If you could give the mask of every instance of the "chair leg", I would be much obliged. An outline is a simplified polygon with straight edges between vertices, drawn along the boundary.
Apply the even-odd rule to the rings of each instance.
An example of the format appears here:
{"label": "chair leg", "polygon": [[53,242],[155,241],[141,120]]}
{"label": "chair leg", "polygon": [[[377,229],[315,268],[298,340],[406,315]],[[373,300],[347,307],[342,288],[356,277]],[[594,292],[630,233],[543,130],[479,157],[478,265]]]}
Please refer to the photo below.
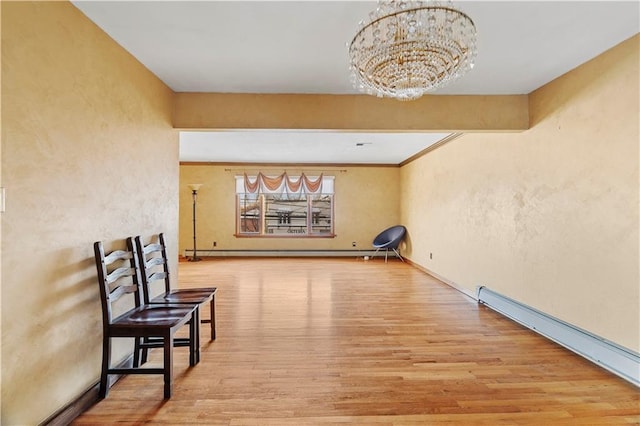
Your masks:
{"label": "chair leg", "polygon": [[385,251],[385,263],[387,263],[388,251],[388,247]]}
{"label": "chair leg", "polygon": [[189,330],[190,334],[189,341],[189,353],[190,351],[189,362],[190,366],[195,366],[199,361],[200,356],[199,351],[199,326],[200,322],[199,317],[199,306],[194,312],[190,321],[189,322]]}
{"label": "chair leg", "polygon": [[106,398],[109,392],[108,373],[110,366],[110,356],[111,352],[110,343],[110,337],[106,336],[103,339],[102,365],[100,384],[99,393],[99,398]]}
{"label": "chair leg", "polygon": [[380,249],[381,248],[377,248],[375,252],[372,257],[372,259],[375,257]]}
{"label": "chair leg", "polygon": [[[147,347],[143,347],[141,351],[141,356],[140,365],[145,364],[148,360],[148,354],[149,348]],[[144,344],[149,343],[150,339],[148,337],[144,337],[142,340],[142,341]]]}
{"label": "chair leg", "polygon": [[163,368],[164,372],[164,398],[167,399],[171,398],[172,388],[173,365],[172,354],[173,350],[174,338],[173,333],[167,332],[163,338],[164,342],[164,364]]}
{"label": "chair leg", "polygon": [[137,368],[141,366],[141,362],[140,358],[141,354],[141,344],[143,340],[142,338],[138,337],[137,336],[134,340],[133,366],[135,368]]}
{"label": "chair leg", "polygon": [[200,321],[202,324],[209,323],[210,325],[210,340],[212,341],[216,339],[216,335],[215,312],[215,295],[213,295],[211,300],[210,303],[210,319],[203,319]]}
{"label": "chair leg", "polygon": [[404,262],[404,259],[403,258],[398,251],[394,247],[393,250],[398,258],[403,262]]}
{"label": "chair leg", "polygon": [[211,331],[211,340],[215,340],[216,338],[216,331],[215,316],[216,318],[215,311],[215,295],[214,293],[210,302],[210,311]]}

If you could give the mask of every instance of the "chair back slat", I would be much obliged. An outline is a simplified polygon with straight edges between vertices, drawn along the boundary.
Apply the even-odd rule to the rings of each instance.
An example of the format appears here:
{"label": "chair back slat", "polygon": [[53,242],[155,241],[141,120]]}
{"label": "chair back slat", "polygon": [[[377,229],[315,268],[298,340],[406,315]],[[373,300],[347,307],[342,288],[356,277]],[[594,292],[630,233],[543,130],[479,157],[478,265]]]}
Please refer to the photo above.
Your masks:
{"label": "chair back slat", "polygon": [[[160,257],[151,257],[145,264],[145,268],[151,268],[154,266],[160,265],[164,264],[166,260],[164,258]],[[155,253],[155,252],[156,251],[152,252]]]}
{"label": "chair back slat", "polygon": [[131,258],[132,254],[131,252],[123,250],[116,250],[104,256],[104,261],[107,266],[109,266],[119,260],[127,260]]}
{"label": "chair back slat", "polygon": [[138,287],[132,285],[130,286],[119,286],[111,291],[109,295],[109,301],[110,299],[112,303],[113,302],[117,300],[122,296],[126,294],[133,293],[137,291],[138,291]]}
{"label": "chair back slat", "polygon": [[147,281],[150,283],[154,281],[167,279],[166,278],[167,276],[163,271],[161,272],[155,272],[151,274],[151,275],[147,277]]}
{"label": "chair back slat", "polygon": [[153,252],[161,252],[163,248],[163,246],[159,243],[153,244],[155,243],[152,243],[145,246],[144,247],[142,252],[146,255]]}
{"label": "chair back slat", "polygon": [[140,276],[144,303],[149,303],[150,295],[155,293],[151,287],[152,284],[160,281],[164,282],[164,287],[163,291],[167,293],[171,291],[170,282],[170,276],[166,251],[166,247],[163,234],[159,233],[156,242],[151,242],[145,246],[140,236],[136,236],[134,239],[139,259],[139,264],[144,266],[141,271]]}
{"label": "chair back slat", "polygon": [[136,272],[134,268],[128,267],[121,267],[114,270],[107,275],[106,280],[108,284],[112,284],[117,281],[123,278],[128,277],[134,276]]}

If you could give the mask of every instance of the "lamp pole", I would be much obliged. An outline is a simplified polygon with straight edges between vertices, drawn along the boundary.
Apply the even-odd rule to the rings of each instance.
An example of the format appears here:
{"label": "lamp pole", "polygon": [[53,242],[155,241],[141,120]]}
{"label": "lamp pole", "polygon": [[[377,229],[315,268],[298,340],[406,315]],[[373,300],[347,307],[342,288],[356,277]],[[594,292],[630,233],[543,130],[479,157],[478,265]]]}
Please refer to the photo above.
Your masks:
{"label": "lamp pole", "polygon": [[202,185],[203,184],[189,184],[189,186],[192,191],[193,209],[192,207],[193,217],[193,255],[188,261],[196,262],[201,260],[201,258],[197,257],[196,238],[196,210],[197,196],[197,192]]}

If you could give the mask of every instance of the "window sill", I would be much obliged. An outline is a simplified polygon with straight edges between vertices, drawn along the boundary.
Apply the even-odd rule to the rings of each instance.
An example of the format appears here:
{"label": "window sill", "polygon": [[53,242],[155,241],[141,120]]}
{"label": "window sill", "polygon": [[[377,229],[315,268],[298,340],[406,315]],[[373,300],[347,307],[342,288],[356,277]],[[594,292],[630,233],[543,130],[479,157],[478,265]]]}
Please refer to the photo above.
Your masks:
{"label": "window sill", "polygon": [[302,239],[331,238],[335,238],[337,234],[304,234],[300,233],[284,234],[243,234],[235,233],[233,237],[240,238],[269,238]]}

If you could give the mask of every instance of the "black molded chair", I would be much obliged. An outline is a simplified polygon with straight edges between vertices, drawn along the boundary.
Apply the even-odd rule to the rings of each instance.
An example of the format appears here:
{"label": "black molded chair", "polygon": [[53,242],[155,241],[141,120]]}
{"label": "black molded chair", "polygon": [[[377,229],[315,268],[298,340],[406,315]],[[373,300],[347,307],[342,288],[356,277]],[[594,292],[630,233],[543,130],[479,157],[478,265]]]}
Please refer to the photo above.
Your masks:
{"label": "black molded chair", "polygon": [[[173,303],[180,304],[185,303],[199,306],[208,302],[210,307],[210,319],[199,319],[199,309],[197,310],[198,320],[203,323],[210,323],[211,335],[211,340],[215,340],[216,336],[215,317],[215,301],[216,287],[211,287],[180,289],[172,289],[170,279],[164,234],[160,233],[157,237],[157,241],[145,245],[139,235],[134,238],[141,268],[141,279],[145,304],[158,304]],[[141,346],[143,362],[147,360],[147,348],[158,347],[151,339],[145,339]],[[152,288],[156,282],[160,284],[160,291]]]}
{"label": "black molded chair", "polygon": [[[147,305],[143,303],[141,294],[137,251],[134,245],[128,240],[128,249],[114,251],[106,255],[102,242],[94,242],[94,252],[100,289],[103,323],[103,340],[102,367],[99,396],[105,399],[109,390],[108,376],[114,374],[162,374],[164,378],[164,398],[171,398],[172,388],[174,334],[184,325],[188,323],[190,331],[188,342],[191,366],[195,365],[199,357],[196,336],[198,328],[196,310],[198,305],[185,305],[169,304]],[[111,352],[111,338],[130,337],[135,339],[133,368],[112,368],[110,364]],[[164,350],[163,368],[141,368],[139,360],[139,345],[142,339],[158,338]],[[127,294],[133,297],[133,308],[113,318],[112,304]]]}
{"label": "black molded chair", "polygon": [[385,264],[387,261],[388,250],[392,250],[399,259],[404,262],[404,261],[398,250],[400,244],[403,240],[406,234],[406,228],[401,225],[396,225],[381,232],[373,241],[373,247],[376,248],[375,256],[381,248],[385,250]]}

